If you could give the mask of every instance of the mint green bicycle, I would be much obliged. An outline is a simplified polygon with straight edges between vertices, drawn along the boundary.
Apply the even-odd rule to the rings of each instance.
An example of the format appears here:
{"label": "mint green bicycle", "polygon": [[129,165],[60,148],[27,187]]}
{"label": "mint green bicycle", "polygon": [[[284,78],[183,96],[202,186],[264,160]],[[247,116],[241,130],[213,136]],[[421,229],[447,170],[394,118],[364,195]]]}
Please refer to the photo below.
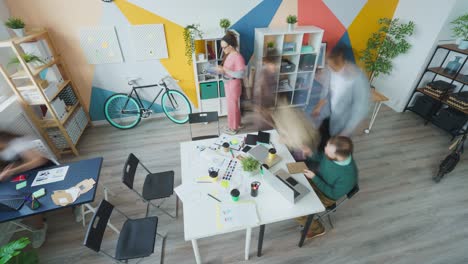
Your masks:
{"label": "mint green bicycle", "polygon": [[[158,97],[162,94],[161,101],[161,107],[166,116],[173,122],[177,124],[183,124],[188,122],[189,116],[192,112],[191,104],[185,95],[180,91],[168,88],[168,86],[164,77],[159,84],[155,84],[142,86],[135,86],[137,81],[131,80],[128,84],[133,87],[129,94],[121,93],[114,94],[107,99],[104,105],[104,114],[107,121],[113,126],[119,129],[131,129],[138,125],[142,118],[149,118],[153,112],[152,108]],[[145,106],[137,91],[140,89],[151,88],[153,87],[162,87],[154,99],[148,106]]]}

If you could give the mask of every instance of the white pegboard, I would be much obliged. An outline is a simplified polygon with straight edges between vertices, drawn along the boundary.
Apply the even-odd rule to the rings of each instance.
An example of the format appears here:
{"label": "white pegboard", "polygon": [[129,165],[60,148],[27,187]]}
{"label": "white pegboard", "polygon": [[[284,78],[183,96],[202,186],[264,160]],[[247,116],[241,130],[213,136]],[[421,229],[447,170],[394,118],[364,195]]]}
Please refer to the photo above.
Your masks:
{"label": "white pegboard", "polygon": [[129,34],[133,49],[136,61],[153,60],[168,58],[167,48],[165,35],[164,26],[163,24],[148,24],[144,25],[129,26]]}
{"label": "white pegboard", "polygon": [[120,46],[117,37],[114,27],[93,27],[91,28],[84,28],[80,30],[80,42],[81,46],[89,64],[99,64],[118,63],[122,63],[123,59]]}

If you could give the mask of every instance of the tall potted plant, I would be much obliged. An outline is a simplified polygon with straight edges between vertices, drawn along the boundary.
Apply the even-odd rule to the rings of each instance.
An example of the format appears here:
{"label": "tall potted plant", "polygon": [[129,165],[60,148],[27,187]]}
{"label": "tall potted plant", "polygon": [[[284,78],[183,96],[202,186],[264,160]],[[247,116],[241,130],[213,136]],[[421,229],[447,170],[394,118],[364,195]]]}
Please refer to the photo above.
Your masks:
{"label": "tall potted plant", "polygon": [[414,22],[411,21],[407,23],[401,23],[398,18],[393,19],[387,18],[382,18],[378,20],[380,27],[376,32],[372,33],[367,42],[367,47],[361,52],[360,61],[364,62],[365,68],[368,73],[371,87],[375,78],[381,74],[389,74],[393,69],[392,60],[399,55],[407,52],[411,48],[411,44],[405,39],[413,34],[415,26]]}
{"label": "tall potted plant", "polygon": [[228,28],[232,25],[231,24],[230,20],[229,20],[225,18],[224,18],[222,19],[221,19],[219,24],[220,26],[224,31],[224,33],[227,33]]}
{"label": "tall potted plant", "polygon": [[288,15],[286,19],[286,21],[288,24],[288,29],[289,31],[293,31],[294,29],[294,25],[298,22],[297,17],[296,15]]}
{"label": "tall potted plant", "polygon": [[25,33],[24,32],[25,23],[19,18],[10,17],[5,23],[5,26],[11,29],[19,37],[24,37]]}
{"label": "tall potted plant", "polygon": [[195,38],[197,37],[201,39],[202,37],[203,39],[203,33],[200,29],[200,25],[198,24],[193,24],[186,26],[184,29],[183,35],[185,43],[185,54],[187,58],[187,62],[190,66],[192,63],[192,55],[195,51]]}
{"label": "tall potted plant", "polygon": [[461,38],[461,42],[459,43],[458,48],[464,50],[464,49],[468,49],[468,13],[457,18],[453,21],[450,23],[454,26],[453,27],[452,29],[455,36]]}
{"label": "tall potted plant", "polygon": [[0,247],[0,264],[35,264],[39,262],[37,255],[34,251],[24,252],[23,250],[29,243],[30,245],[30,241],[27,237],[23,237],[19,239],[6,244]]}

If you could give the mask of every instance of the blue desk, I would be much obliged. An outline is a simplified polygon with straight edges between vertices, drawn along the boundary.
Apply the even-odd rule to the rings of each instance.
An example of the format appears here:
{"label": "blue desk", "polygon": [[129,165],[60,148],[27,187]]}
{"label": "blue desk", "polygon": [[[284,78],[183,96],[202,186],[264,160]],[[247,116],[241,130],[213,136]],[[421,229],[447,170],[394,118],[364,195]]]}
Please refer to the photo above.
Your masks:
{"label": "blue desk", "polygon": [[[31,210],[26,204],[22,206],[20,210],[7,212],[0,212],[0,223],[22,218],[38,214],[42,214],[47,212],[56,210],[88,203],[94,201],[95,196],[103,159],[102,157],[63,164],[59,166],[49,167],[52,168],[65,166],[69,166],[65,179],[62,181],[31,187],[33,181],[36,176],[38,171],[46,169],[34,170],[22,174],[27,175],[27,186],[19,190],[21,192],[31,193],[45,187],[46,192],[45,196],[38,199],[42,206],[36,210]],[[76,185],[82,181],[90,178],[94,179],[96,183],[94,187],[86,193],[79,196],[75,202],[67,206],[59,206],[54,204],[51,197],[52,191],[67,189]],[[15,193],[17,182],[13,183],[8,181],[0,183],[0,193],[4,194]]]}

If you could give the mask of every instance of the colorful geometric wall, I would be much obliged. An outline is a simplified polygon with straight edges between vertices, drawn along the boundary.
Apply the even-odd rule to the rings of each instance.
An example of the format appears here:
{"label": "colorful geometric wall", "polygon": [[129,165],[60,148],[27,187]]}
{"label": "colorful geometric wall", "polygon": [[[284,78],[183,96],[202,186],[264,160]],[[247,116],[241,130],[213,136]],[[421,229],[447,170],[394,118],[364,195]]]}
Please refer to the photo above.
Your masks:
{"label": "colorful geometric wall", "polygon": [[[287,14],[298,14],[299,25],[314,25],[325,29],[324,40],[328,43],[327,47],[329,51],[338,43],[346,43],[353,48],[353,57],[357,56],[360,50],[364,49],[369,35],[378,28],[377,19],[381,17],[392,17],[399,0],[248,0],[236,1],[234,5],[231,0],[115,0],[110,3],[99,1],[78,1],[72,5],[64,5],[62,0],[41,0],[40,5],[26,0],[6,0],[13,16],[29,18],[26,22],[37,27],[47,27],[52,29],[52,37],[57,39],[56,44],[67,60],[67,64],[77,66],[72,68],[72,76],[80,86],[81,94],[89,107],[91,116],[94,121],[103,119],[102,108],[106,97],[116,92],[127,92],[129,89],[126,78],[136,76],[143,78],[141,85],[155,83],[168,74],[180,81],[179,85],[195,107],[198,107],[193,67],[187,64],[184,52],[183,28],[188,24],[199,23],[204,32],[219,28],[219,19],[228,18],[233,26],[240,34],[242,54],[248,62],[253,52],[255,28],[284,25]],[[77,42],[79,27],[100,26],[115,26],[125,63],[89,65],[85,63],[83,52],[75,46]],[[164,24],[168,54],[168,59],[137,61],[132,54],[128,29],[129,25],[142,25],[145,24]],[[154,95],[149,92],[143,96],[149,98]],[[92,10],[93,12],[77,12],[77,10]],[[55,12],[60,5],[60,14]],[[40,8],[40,14],[35,13]],[[88,19],[92,13],[92,20]]]}

